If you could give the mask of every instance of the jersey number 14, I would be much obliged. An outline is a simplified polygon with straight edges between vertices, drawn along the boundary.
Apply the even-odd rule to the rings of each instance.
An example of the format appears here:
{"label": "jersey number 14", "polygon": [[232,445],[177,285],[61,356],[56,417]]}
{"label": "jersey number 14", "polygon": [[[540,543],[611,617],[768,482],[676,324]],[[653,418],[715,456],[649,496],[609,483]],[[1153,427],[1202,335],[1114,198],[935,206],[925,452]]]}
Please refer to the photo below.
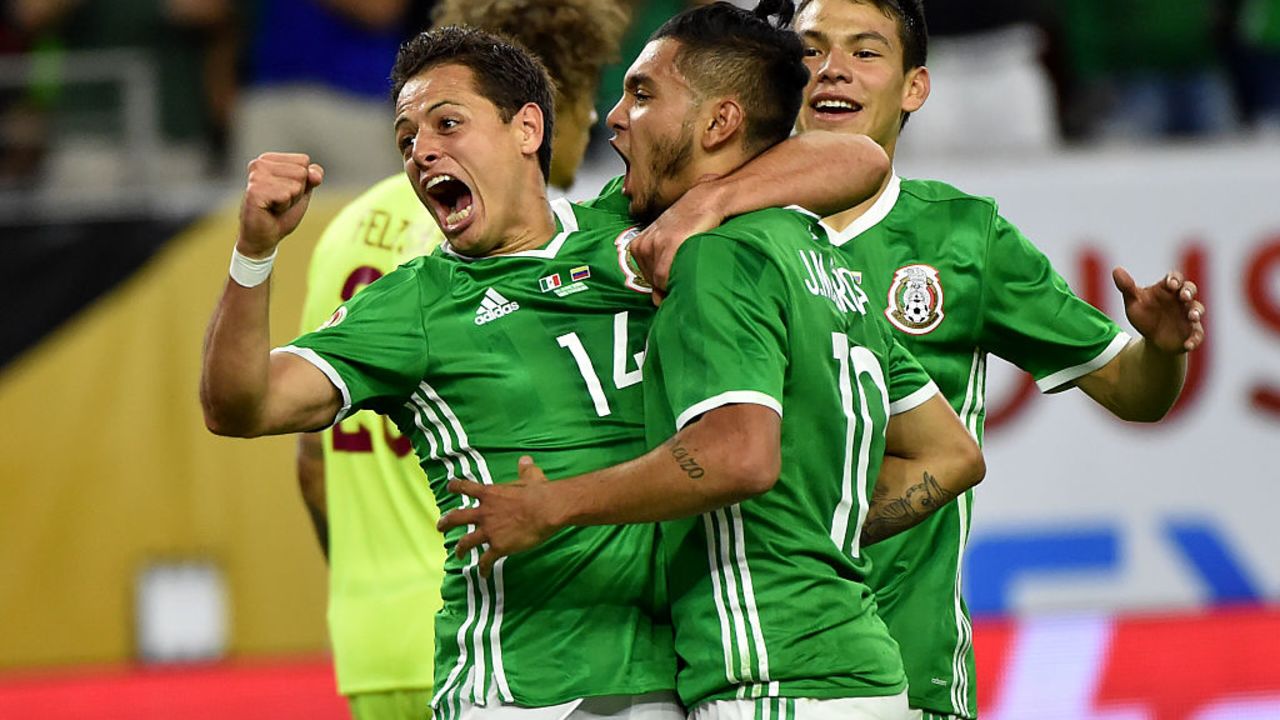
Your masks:
{"label": "jersey number 14", "polygon": [[[628,326],[629,312],[623,311],[614,315],[614,330],[612,360],[613,385],[620,390],[638,383],[642,380],[642,370],[645,354],[643,350],[632,354],[631,360],[635,362],[635,369],[628,371]],[[602,383],[581,340],[575,331],[557,337],[558,344],[569,351],[583,379],[598,416],[603,417],[610,415],[612,411],[604,391]]]}

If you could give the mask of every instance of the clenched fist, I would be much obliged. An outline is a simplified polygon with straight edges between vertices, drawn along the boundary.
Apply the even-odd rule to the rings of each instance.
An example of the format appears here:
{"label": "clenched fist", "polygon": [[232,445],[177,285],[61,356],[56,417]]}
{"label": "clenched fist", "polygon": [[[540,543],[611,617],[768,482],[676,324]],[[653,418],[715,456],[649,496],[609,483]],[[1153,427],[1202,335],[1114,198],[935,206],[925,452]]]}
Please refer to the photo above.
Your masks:
{"label": "clenched fist", "polygon": [[240,253],[251,258],[261,258],[269,256],[282,239],[295,229],[305,214],[313,189],[320,185],[323,179],[323,169],[305,154],[268,152],[261,155],[249,163],[247,185],[242,204],[240,220],[240,235],[236,246]]}

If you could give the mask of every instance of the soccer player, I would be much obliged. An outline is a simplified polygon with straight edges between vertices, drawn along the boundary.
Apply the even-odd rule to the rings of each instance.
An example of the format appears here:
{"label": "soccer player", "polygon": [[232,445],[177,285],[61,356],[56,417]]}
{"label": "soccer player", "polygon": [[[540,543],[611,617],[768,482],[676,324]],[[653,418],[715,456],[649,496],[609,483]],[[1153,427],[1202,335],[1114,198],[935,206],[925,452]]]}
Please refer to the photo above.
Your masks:
{"label": "soccer player", "polygon": [[[824,219],[852,267],[861,274],[865,289],[892,324],[897,339],[920,360],[974,436],[982,441],[986,355],[994,353],[1031,373],[1044,393],[1077,387],[1120,419],[1140,421],[1160,420],[1179,396],[1185,372],[1185,353],[1202,343],[1204,307],[1196,300],[1196,285],[1175,271],[1150,287],[1139,287],[1123,268],[1113,272],[1130,322],[1142,337],[1132,339],[1106,316],[1075,296],[1045,256],[999,213],[993,200],[969,195],[939,181],[901,179],[894,174],[873,199]],[[797,128],[869,135],[892,157],[907,116],[923,106],[930,90],[926,62],[927,32],[920,0],[801,0],[793,26],[803,40],[811,76]],[[961,557],[969,534],[972,496],[968,493],[914,529],[869,549],[873,569],[870,579],[882,615],[900,646],[909,677],[911,705],[926,718],[977,717],[971,630],[960,588]]]}
{"label": "soccer player", "polygon": [[[653,450],[630,463],[549,483],[529,457],[521,460],[520,482],[497,485],[459,480],[449,486],[479,501],[442,517],[441,528],[475,527],[455,548],[463,555],[489,545],[480,559],[482,571],[507,553],[523,551],[571,527],[689,518],[662,524],[663,561],[680,664],[678,691],[696,718],[905,718],[908,712],[902,663],[864,582],[868,567],[860,542],[896,530],[975,484],[984,472],[979,447],[921,369],[898,345],[813,215],[779,208],[735,217],[714,231],[691,237],[676,257],[668,293],[650,332],[644,361],[646,425]],[[683,13],[658,30],[627,74],[625,95],[607,119],[628,169],[622,185],[636,217],[653,218],[704,175],[725,173],[790,133],[807,78],[799,40],[753,15],[723,3]],[[899,512],[868,516],[873,487],[885,506]],[[875,486],[884,453],[885,487]],[[601,384],[584,370],[585,385]]]}
{"label": "soccer player", "polygon": [[[644,450],[639,364],[653,304],[621,258],[628,228],[616,215],[546,200],[545,179],[550,166],[551,90],[538,63],[493,35],[473,30],[446,28],[421,35],[403,48],[393,75],[397,100],[396,135],[410,179],[448,239],[443,253],[415,259],[372,285],[336,311],[324,327],[276,353],[268,353],[266,280],[279,242],[298,224],[323,171],[304,156],[268,152],[251,165],[231,278],[210,322],[202,386],[206,423],[217,434],[252,436],[324,427],[360,408],[376,408],[411,438],[442,510],[458,507],[464,500],[445,491],[445,481],[459,476],[485,482],[514,473],[519,452],[534,451],[557,474],[577,474],[637,456]],[[526,717],[682,717],[670,694],[675,672],[669,629],[652,569],[654,529],[640,525],[565,530],[539,552],[494,565],[491,579],[477,573],[478,554],[447,562],[437,632],[435,708],[444,717],[491,711]],[[887,166],[871,162],[862,174],[865,194],[877,187]],[[868,140],[850,147],[875,148]]]}
{"label": "soccer player", "polygon": [[[434,527],[439,515],[431,489],[409,442],[387,418],[362,410],[323,432],[299,434],[298,474],[301,490],[330,564],[328,618],[338,685],[356,720],[427,717],[432,693],[435,613],[441,608],[440,586],[444,571],[444,538]],[[572,183],[594,120],[591,105],[602,65],[613,60],[628,18],[620,4],[593,0],[445,0],[436,11],[438,25],[464,24],[512,34],[543,61],[555,86],[556,119],[548,182],[563,189]],[[311,258],[301,331],[315,330],[343,302],[402,263],[433,250],[444,237],[402,172],[375,185],[342,210],[324,232]]]}

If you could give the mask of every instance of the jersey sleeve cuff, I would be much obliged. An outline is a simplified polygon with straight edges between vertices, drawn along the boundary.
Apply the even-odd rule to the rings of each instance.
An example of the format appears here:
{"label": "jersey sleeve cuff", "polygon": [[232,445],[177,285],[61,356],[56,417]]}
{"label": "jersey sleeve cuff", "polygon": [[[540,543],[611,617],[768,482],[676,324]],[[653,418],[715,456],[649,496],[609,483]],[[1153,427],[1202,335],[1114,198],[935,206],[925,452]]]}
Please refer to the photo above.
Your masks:
{"label": "jersey sleeve cuff", "polygon": [[894,402],[889,405],[889,414],[892,416],[911,410],[923,404],[939,393],[939,389],[931,379],[922,387],[908,395]]}
{"label": "jersey sleeve cuff", "polygon": [[778,400],[767,394],[756,391],[728,391],[696,403],[679,414],[676,420],[676,431],[682,430],[689,422],[707,412],[726,405],[735,404],[752,404],[764,406],[776,412],[781,419],[783,414],[782,405]]}
{"label": "jersey sleeve cuff", "polygon": [[346,417],[351,411],[351,395],[346,383],[331,364],[314,351],[308,348],[289,345],[276,348],[270,352],[275,353],[288,353],[301,358],[314,366],[323,373],[340,393],[343,404],[328,427],[335,425]]}
{"label": "jersey sleeve cuff", "polygon": [[1036,384],[1042,393],[1047,393],[1060,388],[1065,385],[1106,365],[1120,353],[1132,339],[1128,332],[1120,331],[1114,337],[1107,347],[1098,355],[1084,363],[1057,371],[1037,381]]}

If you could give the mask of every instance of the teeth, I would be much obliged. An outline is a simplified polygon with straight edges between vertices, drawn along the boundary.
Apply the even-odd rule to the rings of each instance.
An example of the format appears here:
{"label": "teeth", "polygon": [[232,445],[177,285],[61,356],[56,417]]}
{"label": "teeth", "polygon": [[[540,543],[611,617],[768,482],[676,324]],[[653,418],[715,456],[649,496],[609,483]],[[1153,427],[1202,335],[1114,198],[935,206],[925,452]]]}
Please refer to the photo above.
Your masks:
{"label": "teeth", "polygon": [[840,100],[821,100],[816,103],[815,107],[820,110],[835,109],[843,109],[854,110],[854,104],[848,101]]}
{"label": "teeth", "polygon": [[451,213],[446,217],[445,221],[448,226],[454,226],[466,219],[471,213],[473,206],[469,205],[464,209]]}
{"label": "teeth", "polygon": [[428,190],[442,182],[456,179],[451,176],[446,174],[438,175],[429,180],[426,186]]}

